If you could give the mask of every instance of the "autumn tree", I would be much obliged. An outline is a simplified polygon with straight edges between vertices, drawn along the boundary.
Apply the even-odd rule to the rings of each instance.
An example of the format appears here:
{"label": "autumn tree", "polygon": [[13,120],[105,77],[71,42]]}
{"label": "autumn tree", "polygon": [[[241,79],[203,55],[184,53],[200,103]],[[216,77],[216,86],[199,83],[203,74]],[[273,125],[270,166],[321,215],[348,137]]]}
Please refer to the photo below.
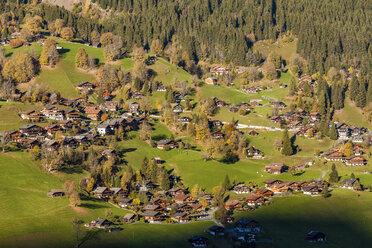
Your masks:
{"label": "autumn tree", "polygon": [[57,44],[55,40],[51,38],[48,38],[44,43],[42,52],[39,59],[40,63],[40,64],[54,66],[57,62],[59,58],[59,54],[57,50]]}
{"label": "autumn tree", "polygon": [[134,59],[134,60],[142,63],[145,63],[146,59],[146,54],[144,49],[142,48],[144,47],[136,47],[133,49]]}
{"label": "autumn tree", "polygon": [[74,38],[74,30],[70,27],[64,27],[63,29],[62,27],[61,34],[60,33],[61,37],[67,41],[72,41]]}
{"label": "autumn tree", "polygon": [[39,69],[38,63],[37,62],[30,54],[25,51],[17,51],[14,57],[6,62],[3,68],[3,74],[4,78],[17,83],[23,83],[27,82],[33,78],[35,76]]}
{"label": "autumn tree", "polygon": [[277,72],[275,67],[273,63],[266,61],[263,66],[264,72],[265,77],[269,80],[273,80],[277,78]]}
{"label": "autumn tree", "polygon": [[24,19],[24,27],[28,29],[32,34],[34,36],[40,32],[41,24],[42,26],[42,21],[43,21],[41,17],[36,15],[37,16],[33,16],[27,15],[26,16]]}
{"label": "autumn tree", "polygon": [[141,140],[149,140],[147,139],[151,138],[152,133],[152,129],[150,125],[146,122],[144,122],[140,125],[139,136]]}
{"label": "autumn tree", "polygon": [[86,69],[88,68],[88,55],[85,50],[84,48],[79,48],[75,58],[75,65],[77,68],[81,68]]}
{"label": "autumn tree", "polygon": [[78,206],[82,205],[81,204],[81,199],[79,193],[75,191],[73,191],[69,197],[70,204],[75,207]]}
{"label": "autumn tree", "polygon": [[151,44],[150,49],[153,54],[155,54],[155,56],[160,56],[163,52],[163,46],[162,42],[158,39],[154,39],[156,40],[152,40]]}

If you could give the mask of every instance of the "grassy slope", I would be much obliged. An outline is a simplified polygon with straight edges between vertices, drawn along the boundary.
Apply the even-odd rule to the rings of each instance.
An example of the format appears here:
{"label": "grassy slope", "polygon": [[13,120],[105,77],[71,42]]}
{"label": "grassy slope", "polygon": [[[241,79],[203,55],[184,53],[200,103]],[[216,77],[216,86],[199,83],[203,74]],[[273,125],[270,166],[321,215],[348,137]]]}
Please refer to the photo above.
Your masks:
{"label": "grassy slope", "polygon": [[58,232],[71,242],[72,228],[71,222],[73,217],[87,221],[93,218],[100,217],[104,217],[105,209],[111,208],[114,214],[120,215],[124,215],[127,211],[115,208],[108,204],[100,201],[82,201],[82,208],[75,210],[69,206],[67,197],[53,199],[46,196],[46,193],[53,188],[61,188],[62,183],[67,179],[74,179],[78,184],[78,178],[85,176],[82,174],[56,174],[54,175],[43,172],[32,162],[28,158],[28,153],[17,152],[9,154],[0,154],[0,179],[1,183],[0,194],[1,201],[0,206],[0,215],[2,219],[0,226],[0,238],[3,238],[15,235],[22,235],[27,233],[40,232],[46,233],[53,232]]}
{"label": "grassy slope", "polygon": [[[52,188],[60,188],[63,181],[69,178],[77,181],[83,175],[75,174],[71,175],[61,174],[53,175],[43,172],[32,162],[28,158],[28,153],[13,153],[9,154],[0,154],[0,179],[2,186],[0,190],[0,215],[2,219],[0,226],[0,242],[2,247],[72,247],[74,238],[71,221],[75,217],[86,222],[93,218],[104,217],[105,209],[111,208],[114,215],[124,215],[126,211],[114,207],[107,203],[100,201],[83,201],[83,206],[75,210],[68,206],[68,201],[66,197],[53,199],[46,196],[46,192]],[[150,225],[140,224],[124,226],[124,231],[118,233],[99,235],[99,240],[87,241],[86,247],[103,247],[107,243],[115,247],[125,243],[127,247],[143,247],[157,244],[156,247],[173,246],[187,247],[186,239],[191,236],[202,232],[211,225],[210,221],[189,225]],[[171,238],[169,238],[169,234],[173,234]]]}
{"label": "grassy slope", "polygon": [[361,126],[369,128],[371,131],[372,127],[372,123],[367,120],[366,119],[359,108],[355,107],[355,104],[353,103],[348,99],[346,99],[344,108],[341,110],[336,111],[335,118],[336,119],[340,121],[345,121],[350,124],[357,126]]}
{"label": "grassy slope", "polygon": [[[344,190],[335,190],[330,198],[325,199],[321,197],[310,197],[301,195],[288,198],[282,198],[276,199],[272,205],[263,207],[255,211],[247,213],[239,213],[235,216],[244,216],[255,219],[261,223],[264,228],[266,235],[270,236],[278,247],[284,247],[289,248],[294,247],[322,247],[326,248],[353,247],[369,247],[372,240],[370,234],[372,230],[372,212],[371,207],[372,197],[372,193],[361,193],[359,198],[355,192]],[[305,234],[311,230],[318,230],[324,232],[327,236],[327,243],[320,245],[311,244],[305,241]]]}

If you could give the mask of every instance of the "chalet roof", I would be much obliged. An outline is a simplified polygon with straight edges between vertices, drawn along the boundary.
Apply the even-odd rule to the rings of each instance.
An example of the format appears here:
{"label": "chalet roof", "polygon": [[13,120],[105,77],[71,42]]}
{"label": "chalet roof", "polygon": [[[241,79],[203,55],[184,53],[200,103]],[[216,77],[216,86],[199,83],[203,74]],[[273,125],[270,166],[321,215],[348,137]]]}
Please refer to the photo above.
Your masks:
{"label": "chalet roof", "polygon": [[224,227],[220,226],[215,226],[217,225],[210,227],[209,230],[215,232],[220,232],[224,231]]}
{"label": "chalet roof", "polygon": [[148,204],[150,205],[146,205],[143,209],[147,211],[153,211],[159,208],[159,205],[154,205]]}
{"label": "chalet roof", "polygon": [[118,201],[121,203],[130,203],[134,200],[133,199],[127,198],[123,198]]}
{"label": "chalet roof", "polygon": [[106,221],[107,223],[107,219],[101,218],[96,218],[98,219],[94,219],[95,224],[98,225],[103,225]]}
{"label": "chalet roof", "polygon": [[26,124],[21,127],[19,128],[22,129],[29,129],[35,127],[40,127],[34,124]]}
{"label": "chalet roof", "polygon": [[178,212],[174,214],[170,217],[174,218],[181,217],[181,218],[187,216],[187,213],[183,212]]}
{"label": "chalet roof", "polygon": [[262,198],[262,196],[256,195],[249,195],[251,196],[247,196],[246,199],[246,200],[250,201],[249,200],[255,201],[261,198]]}
{"label": "chalet roof", "polygon": [[160,213],[156,211],[147,211],[142,215],[152,217],[159,215]]}
{"label": "chalet roof", "polygon": [[122,188],[118,187],[114,187],[109,189],[111,190],[113,194],[117,194],[118,192],[122,190]]}
{"label": "chalet roof", "polygon": [[258,222],[252,219],[247,218],[243,218],[239,220],[234,224],[239,225],[257,225],[258,223]]}
{"label": "chalet roof", "polygon": [[96,193],[102,193],[107,190],[107,187],[98,187],[93,191]]}
{"label": "chalet roof", "polygon": [[48,195],[52,195],[56,193],[61,193],[65,192],[61,189],[50,189],[52,190],[48,191]]}
{"label": "chalet roof", "polygon": [[342,184],[346,186],[353,186],[356,181],[356,179],[349,178],[351,179],[346,179],[342,181]]}
{"label": "chalet roof", "polygon": [[135,218],[135,214],[129,213],[128,213],[122,218],[126,219],[130,219],[129,220],[133,218],[134,216]]}
{"label": "chalet roof", "polygon": [[267,179],[269,180],[265,180],[264,183],[267,184],[272,184],[276,182],[280,183],[283,181],[276,179]]}
{"label": "chalet roof", "polygon": [[172,140],[164,139],[166,140],[161,140],[157,142],[157,145],[166,145],[170,143],[171,141]]}

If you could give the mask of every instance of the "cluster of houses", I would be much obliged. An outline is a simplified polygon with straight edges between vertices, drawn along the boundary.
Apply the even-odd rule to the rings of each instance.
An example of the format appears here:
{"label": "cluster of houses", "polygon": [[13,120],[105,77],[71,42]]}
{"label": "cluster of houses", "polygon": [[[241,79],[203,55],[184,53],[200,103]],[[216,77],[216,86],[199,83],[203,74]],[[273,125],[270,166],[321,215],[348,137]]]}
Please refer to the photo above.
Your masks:
{"label": "cluster of houses", "polygon": [[101,199],[107,200],[114,197],[121,208],[130,209],[137,207],[137,214],[143,217],[146,223],[159,223],[168,219],[175,223],[186,223],[192,220],[202,219],[209,216],[208,211],[210,207],[213,196],[206,193],[202,193],[195,197],[191,196],[188,191],[182,188],[173,188],[167,191],[157,190],[157,186],[150,181],[144,180],[138,183],[135,190],[140,194],[142,193],[146,195],[148,203],[142,205],[135,202],[133,198],[130,198],[127,191],[120,188],[96,187],[92,193],[97,197]]}
{"label": "cluster of houses", "polygon": [[225,202],[225,209],[229,211],[240,210],[244,210],[248,208],[246,207],[254,208],[258,207],[262,205],[275,195],[277,195],[299,191],[306,195],[315,196],[319,195],[322,191],[324,187],[328,187],[329,183],[325,181],[320,180],[302,181],[286,181],[284,182],[278,179],[271,179],[264,181],[266,187],[262,188],[255,189],[244,184],[238,184],[231,190],[238,195],[243,194],[250,194],[242,199],[232,200]]}
{"label": "cluster of houses", "polygon": [[[116,130],[122,127],[124,131],[131,130],[137,130],[139,126],[144,120],[142,117],[133,117],[127,114],[124,114],[119,117],[110,119],[97,125],[96,127],[91,127],[91,121],[77,118],[68,117],[68,119],[64,118],[64,116],[69,116],[68,113],[73,113],[68,111],[62,111],[54,106],[48,106],[40,112],[44,114],[43,115],[53,119],[56,123],[40,126],[36,124],[27,124],[20,127],[19,130],[11,130],[3,132],[0,136],[8,136],[10,142],[16,143],[19,147],[31,149],[36,146],[40,147],[43,146],[50,150],[56,150],[61,146],[72,148],[76,148],[80,145],[86,145],[98,143],[101,135],[102,136],[114,134]],[[35,111],[29,111],[26,113],[21,113],[22,118],[26,118],[31,115],[36,117]],[[61,137],[57,140],[53,139],[57,133],[61,133]],[[56,117],[61,114],[61,118]]]}
{"label": "cluster of houses", "polygon": [[361,155],[364,153],[363,148],[360,144],[353,143],[352,146],[351,151],[349,151],[353,154],[350,156],[345,156],[345,152],[343,148],[344,147],[336,147],[330,148],[328,152],[324,154],[323,155],[325,160],[334,162],[336,161],[345,163],[348,166],[361,166],[366,165],[366,159]]}

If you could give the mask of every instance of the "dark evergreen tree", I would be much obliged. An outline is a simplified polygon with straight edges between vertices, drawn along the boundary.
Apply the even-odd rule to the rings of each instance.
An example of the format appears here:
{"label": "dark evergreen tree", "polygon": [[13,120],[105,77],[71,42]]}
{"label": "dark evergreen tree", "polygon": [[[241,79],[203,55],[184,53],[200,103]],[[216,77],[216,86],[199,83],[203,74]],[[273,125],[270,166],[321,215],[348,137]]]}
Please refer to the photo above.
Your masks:
{"label": "dark evergreen tree", "polygon": [[367,94],[364,82],[360,82],[359,86],[359,90],[356,100],[356,106],[362,108],[366,106],[366,92]]}
{"label": "dark evergreen tree", "polygon": [[359,89],[359,82],[357,77],[354,73],[352,76],[352,78],[349,89],[350,99],[353,101],[355,101],[357,97]]}
{"label": "dark evergreen tree", "polygon": [[231,186],[231,183],[228,175],[226,174],[225,178],[222,184],[222,188],[225,190],[230,190]]}
{"label": "dark evergreen tree", "polygon": [[333,140],[337,140],[338,138],[338,133],[334,124],[332,123],[330,128],[329,135],[330,139]]}
{"label": "dark evergreen tree", "polygon": [[291,140],[288,133],[288,129],[286,127],[283,133],[282,144],[283,142],[283,147],[281,151],[282,154],[286,156],[294,155],[293,154],[293,149]]}
{"label": "dark evergreen tree", "polygon": [[329,182],[332,183],[337,183],[339,180],[338,172],[337,172],[335,164],[332,164],[331,173],[329,175]]}

